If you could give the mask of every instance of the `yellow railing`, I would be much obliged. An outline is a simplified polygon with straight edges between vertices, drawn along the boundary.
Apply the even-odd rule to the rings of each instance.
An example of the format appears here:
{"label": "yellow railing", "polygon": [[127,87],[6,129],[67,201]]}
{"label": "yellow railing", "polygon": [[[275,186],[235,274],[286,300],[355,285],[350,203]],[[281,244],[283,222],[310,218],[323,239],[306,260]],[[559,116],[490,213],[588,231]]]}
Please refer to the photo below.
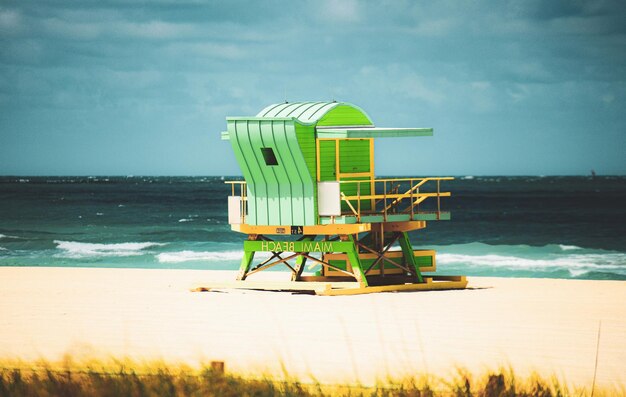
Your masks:
{"label": "yellow railing", "polygon": [[230,184],[231,186],[231,194],[232,196],[236,196],[236,190],[235,186],[239,186],[239,196],[241,196],[243,201],[244,196],[245,198],[246,196],[246,182],[244,181],[225,181],[226,184]]}
{"label": "yellow railing", "polygon": [[[225,183],[231,185],[231,196],[238,196],[241,197],[240,205],[239,209],[240,213],[240,223],[245,225],[245,221],[247,209],[247,186],[245,181],[225,181]],[[239,194],[237,195],[237,189]],[[238,186],[238,189],[235,187]]]}
{"label": "yellow railing", "polygon": [[[415,214],[424,213],[436,213],[438,220],[441,214],[441,197],[450,197],[451,192],[441,192],[441,181],[453,180],[453,177],[431,177],[427,178],[389,178],[340,181],[341,187],[341,201],[346,204],[347,210],[342,210],[342,215],[354,215],[359,223],[363,215],[382,215],[386,221],[389,214],[410,214],[410,219],[414,219]],[[245,223],[247,200],[247,186],[245,181],[226,181],[225,183],[231,185],[231,196],[241,196],[241,222]],[[436,207],[430,208],[426,211],[420,211],[420,204],[431,198],[436,198]],[[345,194],[347,190],[356,193],[351,195]],[[367,201],[369,205],[362,205]]]}
{"label": "yellow railing", "polygon": [[[346,213],[356,216],[359,223],[362,215],[382,215],[386,221],[388,214],[396,214],[401,213],[410,214],[412,220],[416,213],[425,213],[419,210],[419,205],[431,197],[436,197],[436,208],[426,212],[435,212],[439,218],[441,211],[441,197],[450,197],[451,192],[441,192],[441,181],[453,180],[453,177],[431,177],[429,178],[385,178],[369,180],[339,181],[342,186],[341,200],[345,202],[350,211]],[[352,187],[352,191],[356,191],[356,195],[346,195],[344,192],[349,185],[356,185],[356,188]],[[368,209],[362,210],[362,201],[369,201]],[[361,192],[369,190],[369,193],[363,194]]]}

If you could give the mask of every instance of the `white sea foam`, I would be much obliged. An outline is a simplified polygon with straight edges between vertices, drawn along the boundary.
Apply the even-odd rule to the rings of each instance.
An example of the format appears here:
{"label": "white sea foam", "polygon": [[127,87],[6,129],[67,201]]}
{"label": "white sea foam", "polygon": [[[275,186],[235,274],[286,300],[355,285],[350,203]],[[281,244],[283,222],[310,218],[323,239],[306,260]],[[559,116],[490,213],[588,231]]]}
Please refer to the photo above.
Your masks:
{"label": "white sea foam", "polygon": [[144,254],[144,250],[151,247],[161,246],[166,245],[162,243],[146,242],[134,242],[110,244],[88,243],[68,241],[63,241],[55,240],[54,243],[57,244],[57,248],[63,251],[62,256],[72,258],[97,257],[102,256],[135,256]]}
{"label": "white sea foam", "polygon": [[563,251],[578,250],[582,249],[581,247],[570,245],[563,245],[559,244],[559,246]]}
{"label": "white sea foam", "polygon": [[0,234],[0,239],[19,239],[19,237],[15,236],[6,235],[2,234]]}
{"label": "white sea foam", "polygon": [[588,273],[588,271],[583,269],[569,269],[569,272],[572,277],[579,277],[587,273]]}
{"label": "white sea foam", "polygon": [[3,247],[0,247],[0,251],[7,251],[9,250]]}
{"label": "white sea foam", "polygon": [[493,268],[507,268],[513,270],[552,271],[561,269],[565,270],[586,272],[591,271],[608,271],[621,274],[626,274],[626,254],[620,253],[592,254],[580,254],[555,256],[551,258],[546,258],[536,259],[513,256],[489,254],[487,255],[475,255],[447,254],[443,253],[437,255],[437,260],[438,264],[447,265],[464,265],[472,267]]}
{"label": "white sea foam", "polygon": [[186,218],[181,218],[183,219],[179,219],[178,222],[180,223],[193,221],[192,219]]}

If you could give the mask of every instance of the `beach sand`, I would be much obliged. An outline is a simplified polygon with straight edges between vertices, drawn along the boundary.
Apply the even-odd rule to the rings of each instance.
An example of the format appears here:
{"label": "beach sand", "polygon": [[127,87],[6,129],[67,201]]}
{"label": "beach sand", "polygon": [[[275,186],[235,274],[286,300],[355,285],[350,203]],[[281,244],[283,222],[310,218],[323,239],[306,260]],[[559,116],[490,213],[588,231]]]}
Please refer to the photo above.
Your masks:
{"label": "beach sand", "polygon": [[[228,271],[5,267],[0,270],[0,358],[61,360],[66,353],[78,358],[98,358],[123,357],[139,360],[161,359],[167,362],[197,365],[214,360],[224,361],[228,370],[248,375],[283,374],[283,369],[304,381],[374,383],[381,380],[428,373],[443,377],[453,374],[459,366],[478,374],[504,366],[513,368],[518,376],[526,376],[535,371],[546,379],[553,375],[570,386],[590,386],[593,378],[599,323],[601,327],[596,381],[599,386],[622,390],[626,382],[626,282],[541,279],[470,278],[468,290],[376,294],[332,297],[254,291],[212,292],[190,292],[191,287],[204,281],[233,280],[236,273]],[[255,278],[285,279],[286,273],[261,273]]]}

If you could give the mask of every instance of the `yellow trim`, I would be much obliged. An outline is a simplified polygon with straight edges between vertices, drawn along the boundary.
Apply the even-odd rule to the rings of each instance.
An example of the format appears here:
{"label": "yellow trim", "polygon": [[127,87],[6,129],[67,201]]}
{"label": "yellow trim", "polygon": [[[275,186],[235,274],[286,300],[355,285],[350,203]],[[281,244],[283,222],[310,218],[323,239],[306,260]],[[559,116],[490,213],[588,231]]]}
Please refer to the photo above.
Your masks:
{"label": "yellow trim", "polygon": [[336,173],[335,171],[336,180],[339,181],[340,169],[340,163],[339,144],[339,139],[335,139],[335,159],[336,163],[335,165]]}
{"label": "yellow trim", "polygon": [[[371,176],[372,180],[374,177],[374,138],[316,138],[316,153],[317,157],[318,165],[317,169],[318,173],[317,177],[319,182],[320,178],[319,164],[320,160],[320,141],[335,141],[336,180],[339,180],[340,176],[344,177],[348,177],[357,176]],[[361,173],[341,173],[340,168],[340,152],[339,148],[340,144],[340,141],[347,141],[350,140],[365,140],[369,141],[369,147],[370,163],[369,167],[370,171]]]}
{"label": "yellow trim", "polygon": [[318,139],[316,139],[316,164],[317,180],[319,183],[320,179],[320,140]]}
{"label": "yellow trim", "polygon": [[342,192],[340,192],[341,196],[345,201],[346,203],[352,211],[354,215],[358,218],[360,214],[356,211],[350,202],[351,201],[345,200],[346,197],[344,193]]}
{"label": "yellow trim", "polygon": [[340,140],[344,141],[347,140],[373,140],[373,138],[317,138],[317,140],[325,140],[329,141]]}
{"label": "yellow trim", "polygon": [[373,139],[369,139],[370,147],[370,173],[373,174],[374,174],[374,141]]}
{"label": "yellow trim", "polygon": [[[438,194],[436,193],[421,193],[418,195],[414,195],[414,198],[429,197],[450,197],[452,193],[448,192],[442,192]],[[371,198],[375,199],[377,198],[380,199],[386,196],[383,194],[376,195],[361,195],[360,198],[361,200]],[[399,194],[387,194],[386,197],[388,199],[403,197],[404,198],[404,194],[397,193]],[[360,196],[346,196],[345,199],[352,200],[356,200]]]}
{"label": "yellow trim", "polygon": [[[426,228],[426,221],[407,221],[403,222],[388,222],[384,223],[384,231],[395,232],[406,232]],[[376,223],[372,225],[371,230],[376,231],[380,231],[382,223]]]}
{"label": "yellow trim", "polygon": [[294,290],[298,291],[311,290],[309,291],[323,290],[327,288],[359,288],[359,282],[341,282],[301,281],[274,281],[247,279],[244,281],[213,281],[195,284],[191,289],[192,292],[198,292],[222,289],[237,289],[248,290],[252,289],[261,290],[272,290],[283,291]]}
{"label": "yellow trim", "polygon": [[[456,178],[452,177],[428,177],[424,178],[420,177],[416,177],[412,178],[377,178],[372,181],[375,182],[402,182],[421,181],[420,184],[422,185],[429,181],[434,181],[453,180]],[[226,181],[223,183],[230,184],[246,184],[246,181]],[[352,181],[346,181],[342,183],[348,183]],[[319,149],[317,154],[319,160]],[[323,140],[329,140],[328,138]],[[321,138],[317,141],[322,140]]]}
{"label": "yellow trim", "polygon": [[370,177],[373,175],[369,172],[356,172],[354,173],[341,173],[339,174],[340,176],[345,178],[358,177]]}
{"label": "yellow trim", "polygon": [[424,283],[379,286],[355,288],[334,288],[329,282],[324,290],[315,290],[316,295],[328,296],[349,295],[398,291],[416,291],[439,290],[464,289],[468,283],[465,276],[435,276],[431,277],[424,277]]}
{"label": "yellow trim", "polygon": [[422,181],[421,183],[423,184],[429,181],[444,180],[453,180],[456,178],[452,177],[415,177],[413,178],[377,178],[376,177],[375,182],[399,182]]}
{"label": "yellow trim", "polygon": [[[370,192],[371,194],[375,194],[375,186],[374,177],[375,179],[374,170],[374,138],[370,139],[370,169],[371,177],[370,188]],[[372,198],[370,201],[371,201],[371,209],[374,210],[375,208],[375,199]]]}
{"label": "yellow trim", "polygon": [[[427,267],[420,267],[421,272],[436,272],[436,252],[433,250],[414,250],[413,253],[415,257],[427,256],[432,257],[432,265]],[[331,260],[341,260],[346,262],[346,271],[352,272],[352,268],[349,260],[346,254],[342,253],[325,253],[325,259],[327,262]],[[325,266],[324,274],[330,277],[335,276],[345,276],[345,274]],[[403,258],[403,253],[399,250],[397,251],[389,251],[385,253],[384,257],[395,258]],[[394,268],[389,268],[385,267],[385,274],[400,274],[404,273],[404,269]],[[378,255],[371,253],[359,253],[359,259],[376,259]],[[380,274],[380,268],[375,269],[371,269],[367,275],[375,275]]]}
{"label": "yellow trim", "polygon": [[[355,234],[370,231],[371,229],[371,223],[360,223],[356,224],[331,224],[325,225],[303,226],[303,235],[342,235]],[[291,225],[259,225],[237,224],[232,224],[230,228],[234,231],[249,234],[282,235],[290,235],[291,231]]]}
{"label": "yellow trim", "polygon": [[[371,200],[372,204],[372,209],[374,209],[377,201],[383,200],[392,200],[387,205],[382,212],[378,212],[370,210],[365,213],[369,214],[382,214],[386,215],[388,210],[395,205],[405,199],[411,199],[409,206],[405,211],[411,211],[411,217],[414,212],[413,208],[430,197],[436,197],[438,206],[436,213],[440,213],[440,197],[451,197],[451,192],[440,192],[440,180],[453,180],[453,177],[401,178],[397,178],[375,179],[374,174],[364,173],[338,173],[338,165],[337,160],[339,152],[338,148],[339,144],[339,139],[325,139],[335,141],[336,180],[342,184],[357,183],[357,195],[347,196],[343,193],[341,199],[346,202],[356,201],[358,208],[356,214],[360,223],[361,207],[362,200]],[[408,182],[413,186],[405,193],[388,193],[385,191],[381,194],[376,194],[376,183],[383,183]],[[231,184],[231,190],[235,190],[234,184],[239,184],[242,197],[242,214],[245,214],[246,198],[246,181],[226,181],[224,183]],[[419,193],[419,187],[430,181],[437,181],[437,192],[429,192]],[[367,182],[371,183],[370,194],[366,195],[362,195],[358,186]],[[317,164],[318,182],[321,176],[320,164],[319,141],[318,139],[317,148]],[[368,179],[345,180],[344,178],[368,178]],[[245,224],[245,218],[241,222]],[[271,234],[283,234],[281,233],[270,233]],[[350,208],[354,212],[355,208]],[[317,221],[319,224],[319,216]]]}
{"label": "yellow trim", "polygon": [[223,289],[266,290],[274,290],[278,291],[293,290],[299,291],[306,290],[314,291],[316,295],[327,295],[325,296],[364,294],[380,292],[407,291],[442,290],[453,289],[464,289],[468,283],[465,276],[429,276],[424,278],[424,283],[387,285],[383,286],[362,287],[356,282],[290,281],[275,281],[257,280],[235,281],[208,282],[195,285],[191,288],[191,292],[197,292]]}
{"label": "yellow trim", "polygon": [[[334,253],[336,254],[325,254],[325,259],[328,263],[332,260],[341,260],[346,262],[346,271],[353,272],[350,262],[346,254]],[[326,266],[325,265],[324,274],[329,277],[344,276],[344,273],[338,271]],[[395,268],[385,268],[385,274],[403,274],[405,270],[393,267]],[[389,251],[384,255],[390,258],[402,258],[401,251]],[[359,253],[359,259],[374,259],[378,256],[370,253]],[[376,275],[380,274],[380,269],[371,269],[367,275]]]}

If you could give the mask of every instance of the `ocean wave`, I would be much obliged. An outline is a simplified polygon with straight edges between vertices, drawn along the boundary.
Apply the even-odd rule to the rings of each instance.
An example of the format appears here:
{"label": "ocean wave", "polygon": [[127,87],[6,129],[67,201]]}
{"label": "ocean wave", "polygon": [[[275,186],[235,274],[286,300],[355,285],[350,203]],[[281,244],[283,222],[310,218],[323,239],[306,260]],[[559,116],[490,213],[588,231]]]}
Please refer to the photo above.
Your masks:
{"label": "ocean wave", "polygon": [[531,257],[535,258],[542,257],[566,256],[576,254],[602,254],[625,253],[620,251],[608,250],[596,248],[588,248],[575,245],[558,243],[542,245],[537,245],[519,244],[515,245],[503,244],[490,244],[479,242],[473,242],[469,243],[445,245],[434,245],[430,247],[440,252],[468,255],[474,256],[492,254],[508,256]]}
{"label": "ocean wave", "polygon": [[571,245],[565,245],[559,244],[559,246],[563,251],[578,250],[582,249],[582,248],[577,246]]}
{"label": "ocean wave", "polygon": [[63,241],[55,240],[54,242],[57,246],[57,248],[63,251],[63,256],[71,258],[99,257],[104,256],[135,256],[144,254],[147,248],[166,245],[164,243],[144,242],[138,242],[116,243],[111,244],[89,243],[69,241]]}
{"label": "ocean wave", "polygon": [[193,219],[185,218],[181,218],[183,219],[179,219],[178,222],[181,223],[185,222],[189,222],[193,221]]}
{"label": "ocean wave", "polygon": [[1,234],[0,235],[0,239],[18,239],[21,237],[7,235]]}
{"label": "ocean wave", "polygon": [[569,269],[569,273],[571,277],[575,278],[577,277],[581,277],[589,273],[590,272],[589,270],[581,269]]}
{"label": "ocean wave", "polygon": [[0,251],[7,251],[9,250],[3,247],[0,247]]}
{"label": "ocean wave", "polygon": [[448,265],[464,265],[470,267],[493,268],[516,270],[527,270],[539,272],[545,271],[564,270],[568,270],[572,275],[579,274],[583,274],[590,271],[609,271],[613,273],[626,275],[626,254],[622,253],[588,254],[581,254],[565,255],[542,258],[531,258],[515,256],[490,254],[484,255],[474,255],[452,254],[441,253],[437,255],[437,264]]}

